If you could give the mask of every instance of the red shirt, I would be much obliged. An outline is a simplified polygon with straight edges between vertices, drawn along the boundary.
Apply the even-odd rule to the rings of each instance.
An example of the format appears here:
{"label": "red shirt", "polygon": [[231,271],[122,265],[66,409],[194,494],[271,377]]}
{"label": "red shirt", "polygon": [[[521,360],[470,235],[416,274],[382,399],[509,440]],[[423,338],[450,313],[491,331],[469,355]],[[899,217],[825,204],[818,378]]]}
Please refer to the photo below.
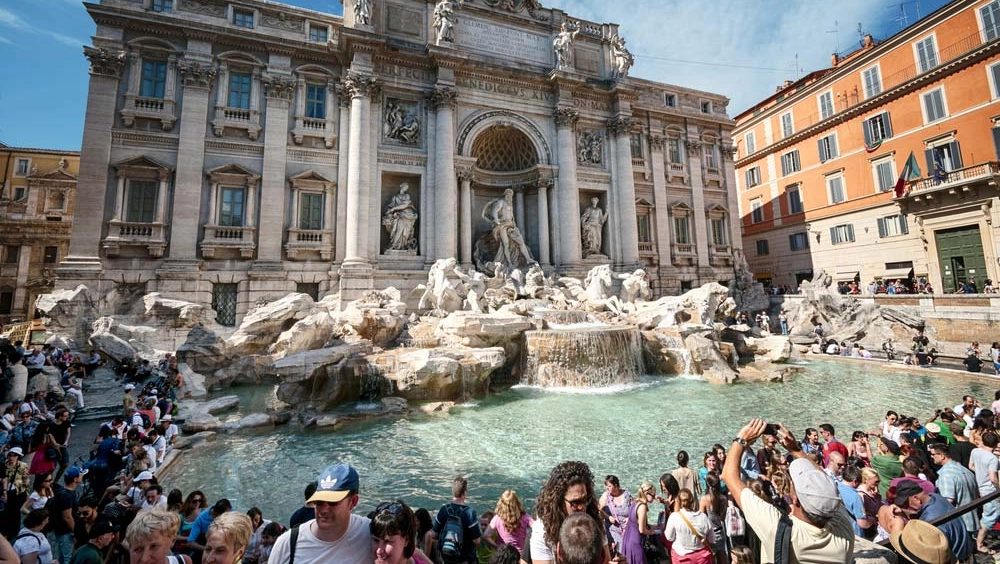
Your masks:
{"label": "red shirt", "polygon": [[836,439],[832,439],[825,444],[824,444],[822,449],[824,460],[824,465],[828,465],[829,461],[829,453],[835,451],[841,453],[845,459],[848,458],[848,452],[846,446]]}

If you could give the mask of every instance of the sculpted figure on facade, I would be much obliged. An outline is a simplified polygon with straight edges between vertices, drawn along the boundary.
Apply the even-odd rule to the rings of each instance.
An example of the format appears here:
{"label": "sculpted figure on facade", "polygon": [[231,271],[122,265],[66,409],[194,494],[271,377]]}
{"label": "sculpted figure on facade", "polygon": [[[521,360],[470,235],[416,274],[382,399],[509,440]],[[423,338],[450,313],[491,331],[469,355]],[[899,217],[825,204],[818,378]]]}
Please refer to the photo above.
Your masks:
{"label": "sculpted figure on facade", "polygon": [[355,23],[360,25],[371,26],[372,0],[354,0],[354,7]]}
{"label": "sculpted figure on facade", "polygon": [[386,105],[384,128],[384,138],[395,140],[406,144],[415,144],[419,142],[420,128],[420,123],[413,105],[408,106],[398,100],[389,100]]}
{"label": "sculpted figure on facade", "polygon": [[433,13],[436,36],[436,45],[440,46],[442,42],[446,42],[450,43],[454,42],[454,32],[457,21],[454,9],[454,5],[451,0],[440,0],[436,5]]}
{"label": "sculpted figure on facade", "polygon": [[627,76],[630,69],[634,63],[634,57],[625,46],[625,39],[615,34],[611,39],[611,54],[613,66],[613,74],[615,78],[623,78]]}
{"label": "sculpted figure on facade", "polygon": [[622,284],[620,296],[623,304],[633,304],[638,300],[646,301],[652,296],[648,276],[644,269],[638,269],[630,274],[618,275],[622,280]]}
{"label": "sculpted figure on facade", "polygon": [[591,206],[586,209],[581,217],[581,228],[583,257],[585,258],[591,255],[601,255],[602,235],[603,227],[609,215],[599,207],[599,198],[591,197]]}
{"label": "sculpted figure on facade", "polygon": [[482,212],[482,218],[492,225],[491,231],[476,242],[476,258],[477,266],[481,271],[491,272],[498,266],[508,273],[515,269],[527,266],[535,262],[515,221],[513,202],[513,189],[506,189],[503,198],[495,199],[486,204]]}
{"label": "sculpted figure on facade", "polygon": [[417,247],[417,241],[415,235],[415,226],[418,216],[409,194],[409,186],[408,182],[401,182],[399,189],[399,193],[392,198],[387,206],[382,219],[382,223],[389,235],[388,250],[415,251]]}
{"label": "sculpted figure on facade", "polygon": [[457,281],[460,277],[460,271],[457,271],[457,260],[453,258],[436,260],[428,272],[426,284],[417,286],[416,290],[423,290],[422,294],[418,304],[419,309],[432,309],[450,312],[462,309],[464,302],[464,296],[460,294],[453,280]]}
{"label": "sculpted figure on facade", "polygon": [[573,66],[573,43],[580,30],[579,22],[571,28],[569,21],[564,21],[561,26],[561,30],[553,41],[553,48],[556,58],[556,66],[557,70],[571,69]]}
{"label": "sculpted figure on facade", "polygon": [[579,134],[577,145],[577,150],[578,164],[601,164],[603,151],[603,137],[599,131],[585,131]]}

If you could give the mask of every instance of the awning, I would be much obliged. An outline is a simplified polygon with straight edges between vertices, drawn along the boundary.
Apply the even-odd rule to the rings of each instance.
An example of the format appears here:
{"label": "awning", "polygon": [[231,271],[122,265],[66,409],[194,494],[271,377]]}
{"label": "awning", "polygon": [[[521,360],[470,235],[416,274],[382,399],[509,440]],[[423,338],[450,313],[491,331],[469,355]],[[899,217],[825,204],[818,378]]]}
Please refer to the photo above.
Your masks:
{"label": "awning", "polygon": [[891,280],[898,279],[908,279],[910,272],[914,269],[911,267],[907,267],[909,268],[886,269],[882,275],[882,278]]}
{"label": "awning", "polygon": [[836,282],[843,282],[853,281],[858,277],[859,271],[855,270],[853,271],[849,271],[837,272],[834,278]]}

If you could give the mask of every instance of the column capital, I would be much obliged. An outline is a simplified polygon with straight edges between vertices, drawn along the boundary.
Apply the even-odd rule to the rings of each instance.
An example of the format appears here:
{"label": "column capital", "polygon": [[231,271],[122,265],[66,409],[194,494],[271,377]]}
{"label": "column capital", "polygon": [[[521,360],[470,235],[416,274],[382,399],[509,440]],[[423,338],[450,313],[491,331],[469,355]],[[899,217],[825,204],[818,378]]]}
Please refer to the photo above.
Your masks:
{"label": "column capital", "polygon": [[536,187],[541,191],[545,191],[550,188],[554,185],[554,180],[550,177],[543,178],[539,178],[536,182]]}
{"label": "column capital", "polygon": [[181,59],[177,64],[178,71],[182,77],[184,86],[194,88],[211,89],[215,79],[217,72],[212,65],[186,59]]}
{"label": "column capital", "polygon": [[701,141],[697,139],[685,139],[685,145],[689,156],[695,156],[699,155],[703,145]]}
{"label": "column capital", "polygon": [[450,87],[437,87],[428,95],[428,100],[435,109],[440,109],[447,107],[454,109],[457,104],[457,100],[458,94],[456,90]]}
{"label": "column capital", "polygon": [[737,151],[736,146],[728,144],[724,144],[720,146],[720,151],[724,159],[729,160],[733,160]]}
{"label": "column capital", "polygon": [[649,139],[651,144],[654,149],[662,149],[665,145],[667,140],[666,136],[658,134],[650,134]]}
{"label": "column capital", "polygon": [[101,75],[116,78],[120,78],[123,71],[126,58],[125,51],[112,51],[106,48],[100,48],[84,46],[84,54],[90,64],[90,73],[93,75]]}
{"label": "column capital", "polygon": [[263,78],[263,83],[265,87],[265,94],[267,98],[286,101],[290,101],[295,90],[296,86],[296,81],[290,77],[281,76],[275,75],[265,74]]}
{"label": "column capital", "polygon": [[553,114],[553,117],[556,123],[557,127],[567,126],[573,128],[579,117],[579,112],[573,108],[567,107],[556,108]]}
{"label": "column capital", "polygon": [[377,78],[372,75],[354,72],[350,72],[343,82],[345,91],[351,98],[374,97],[379,93],[381,86]]}
{"label": "column capital", "polygon": [[463,182],[468,181],[470,182],[475,180],[475,175],[474,171],[470,168],[461,168],[457,170],[457,176],[459,180]]}
{"label": "column capital", "polygon": [[609,133],[615,136],[624,135],[628,135],[631,131],[634,122],[631,117],[624,116],[620,116],[608,120],[606,125]]}

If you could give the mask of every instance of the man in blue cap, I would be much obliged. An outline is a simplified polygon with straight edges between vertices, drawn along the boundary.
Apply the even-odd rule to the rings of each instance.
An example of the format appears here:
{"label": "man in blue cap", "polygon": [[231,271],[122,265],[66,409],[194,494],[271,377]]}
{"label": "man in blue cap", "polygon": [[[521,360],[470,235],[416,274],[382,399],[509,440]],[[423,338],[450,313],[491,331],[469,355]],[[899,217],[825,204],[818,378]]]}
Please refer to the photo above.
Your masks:
{"label": "man in blue cap", "polygon": [[269,559],[269,564],[306,564],[336,562],[369,563],[374,561],[368,518],[351,513],[359,501],[359,476],[353,468],[345,463],[327,467],[317,479],[318,486],[315,493],[306,501],[315,508],[315,518],[289,530],[276,540]]}

